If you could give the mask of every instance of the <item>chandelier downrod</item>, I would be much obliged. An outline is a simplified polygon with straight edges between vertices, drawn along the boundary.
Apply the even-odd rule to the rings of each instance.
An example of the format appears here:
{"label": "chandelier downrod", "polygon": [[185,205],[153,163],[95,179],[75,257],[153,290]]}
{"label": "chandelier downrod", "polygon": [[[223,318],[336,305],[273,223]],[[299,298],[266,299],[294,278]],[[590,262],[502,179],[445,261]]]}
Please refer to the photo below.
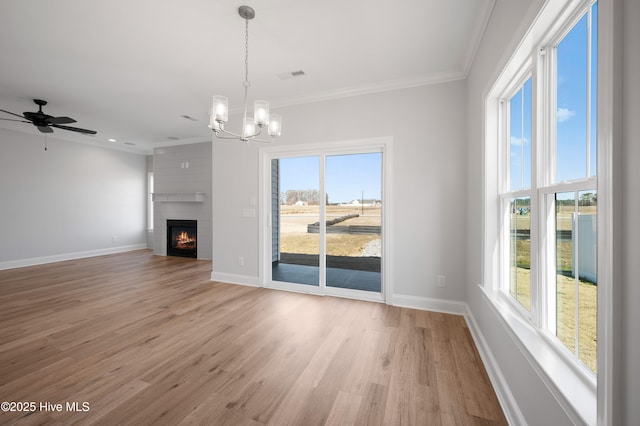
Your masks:
{"label": "chandelier downrod", "polygon": [[249,75],[249,46],[248,42],[249,38],[248,33],[249,21],[255,17],[255,13],[254,9],[248,6],[240,6],[238,10],[239,15],[245,20],[245,79],[243,83],[244,91],[244,103],[243,124],[242,131],[238,134],[225,130],[224,125],[228,119],[228,98],[216,95],[213,99],[209,126],[217,137],[221,139],[234,139],[246,142],[250,141],[271,142],[255,138],[260,135],[262,127],[267,127],[268,134],[272,139],[281,135],[281,131],[282,117],[277,114],[269,114],[269,106],[268,102],[261,100],[256,100],[254,104],[254,118],[247,117],[248,109],[248,90],[250,86]]}

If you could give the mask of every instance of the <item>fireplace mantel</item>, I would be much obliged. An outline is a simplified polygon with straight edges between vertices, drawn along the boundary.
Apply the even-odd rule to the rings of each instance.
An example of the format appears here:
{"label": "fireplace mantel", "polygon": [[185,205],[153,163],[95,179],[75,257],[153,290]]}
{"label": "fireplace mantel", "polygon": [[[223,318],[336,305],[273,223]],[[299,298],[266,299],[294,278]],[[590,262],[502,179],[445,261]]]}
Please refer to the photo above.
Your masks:
{"label": "fireplace mantel", "polygon": [[153,202],[204,202],[205,192],[192,192],[190,193],[153,193],[152,198]]}

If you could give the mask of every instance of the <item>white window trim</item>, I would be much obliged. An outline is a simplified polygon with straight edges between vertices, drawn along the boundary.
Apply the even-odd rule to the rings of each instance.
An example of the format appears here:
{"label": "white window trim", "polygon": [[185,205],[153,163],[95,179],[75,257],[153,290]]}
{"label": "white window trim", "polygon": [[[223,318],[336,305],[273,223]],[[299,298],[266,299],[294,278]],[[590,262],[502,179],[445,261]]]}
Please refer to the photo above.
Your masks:
{"label": "white window trim", "polygon": [[[611,1],[600,1],[598,7],[599,20],[598,37],[599,52],[598,79],[598,205],[598,360],[597,387],[592,373],[584,371],[573,358],[570,351],[557,343],[557,338],[547,331],[546,326],[533,318],[524,316],[510,303],[505,303],[507,298],[499,288],[501,266],[499,238],[501,206],[500,200],[502,176],[489,172],[499,170],[499,148],[497,142],[501,133],[500,95],[508,92],[509,84],[516,84],[508,76],[515,77],[527,57],[549,45],[552,38],[559,39],[559,34],[564,28],[567,32],[576,21],[576,17],[590,4],[591,0],[572,1],[562,0],[546,2],[492,88],[488,92],[484,106],[485,122],[484,158],[483,171],[485,177],[483,192],[485,205],[483,211],[483,283],[480,287],[515,343],[572,421],[577,424],[611,424],[613,417],[613,327],[612,254],[613,240],[612,175],[612,135],[614,131],[613,111],[615,104],[613,99],[614,87],[614,6]],[[538,111],[545,117],[549,116],[546,104],[537,108],[534,95],[532,139],[537,139],[534,132],[554,132],[554,126],[536,120],[535,115]],[[534,74],[549,66],[549,61],[537,61],[534,65]],[[550,92],[550,87],[537,88],[535,76],[532,89]],[[543,182],[550,183],[552,176],[539,176]],[[531,173],[540,172],[534,162]],[[553,147],[538,146],[537,150],[545,150]],[[537,191],[532,196],[532,200],[541,196]],[[532,160],[540,154],[534,155],[532,145]]]}

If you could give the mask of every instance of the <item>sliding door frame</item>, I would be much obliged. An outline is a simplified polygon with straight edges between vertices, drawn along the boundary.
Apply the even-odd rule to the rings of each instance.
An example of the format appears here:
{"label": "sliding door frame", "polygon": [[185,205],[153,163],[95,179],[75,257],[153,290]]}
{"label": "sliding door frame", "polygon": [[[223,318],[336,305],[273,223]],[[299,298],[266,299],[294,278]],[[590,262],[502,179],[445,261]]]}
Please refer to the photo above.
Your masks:
{"label": "sliding door frame", "polygon": [[[382,302],[391,304],[393,254],[392,209],[393,205],[392,182],[392,157],[393,137],[379,137],[366,139],[350,140],[317,144],[265,146],[259,150],[259,174],[260,178],[259,199],[259,271],[258,275],[260,286],[291,291]],[[326,256],[320,256],[320,286],[314,286],[273,281],[271,276],[272,268],[272,234],[271,161],[275,159],[318,156],[322,162],[327,156],[371,153],[382,152],[382,247],[381,270],[381,293],[326,286]],[[320,165],[320,191],[323,200],[326,192],[324,175],[327,162]],[[320,226],[321,254],[326,252],[326,227]],[[320,217],[324,217],[326,202],[320,204]]]}

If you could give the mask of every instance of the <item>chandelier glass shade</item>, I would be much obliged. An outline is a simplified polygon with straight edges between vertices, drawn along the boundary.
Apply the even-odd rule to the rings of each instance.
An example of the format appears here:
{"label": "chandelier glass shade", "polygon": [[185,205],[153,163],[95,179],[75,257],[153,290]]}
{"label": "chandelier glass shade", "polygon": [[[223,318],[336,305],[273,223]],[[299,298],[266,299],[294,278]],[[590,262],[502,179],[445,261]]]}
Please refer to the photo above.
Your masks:
{"label": "chandelier glass shade", "polygon": [[234,139],[247,142],[251,141],[270,142],[256,138],[262,134],[263,129],[266,128],[267,133],[272,139],[281,135],[282,121],[282,116],[278,114],[270,114],[269,103],[264,100],[256,100],[254,103],[253,117],[248,117],[248,89],[250,85],[248,74],[248,22],[255,17],[255,12],[250,6],[241,6],[238,10],[239,15],[245,20],[245,79],[243,84],[244,88],[244,109],[242,130],[239,134],[228,131],[224,128],[225,124],[228,120],[229,110],[229,102],[227,97],[218,95],[213,96],[212,106],[210,116],[210,122],[209,126],[217,137],[223,139]]}

